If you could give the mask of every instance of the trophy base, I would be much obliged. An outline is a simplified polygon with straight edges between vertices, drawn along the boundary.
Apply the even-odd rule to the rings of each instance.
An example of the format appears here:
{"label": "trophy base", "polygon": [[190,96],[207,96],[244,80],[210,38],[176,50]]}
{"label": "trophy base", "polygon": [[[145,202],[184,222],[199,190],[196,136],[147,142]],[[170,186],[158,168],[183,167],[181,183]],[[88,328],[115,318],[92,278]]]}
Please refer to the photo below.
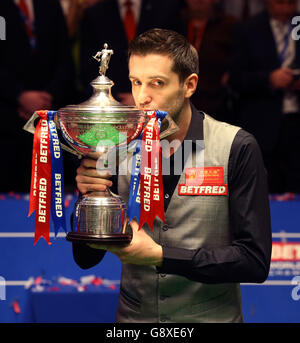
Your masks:
{"label": "trophy base", "polygon": [[132,235],[128,234],[89,234],[74,232],[69,232],[66,237],[67,241],[79,243],[91,243],[107,245],[126,245],[130,243],[132,239]]}

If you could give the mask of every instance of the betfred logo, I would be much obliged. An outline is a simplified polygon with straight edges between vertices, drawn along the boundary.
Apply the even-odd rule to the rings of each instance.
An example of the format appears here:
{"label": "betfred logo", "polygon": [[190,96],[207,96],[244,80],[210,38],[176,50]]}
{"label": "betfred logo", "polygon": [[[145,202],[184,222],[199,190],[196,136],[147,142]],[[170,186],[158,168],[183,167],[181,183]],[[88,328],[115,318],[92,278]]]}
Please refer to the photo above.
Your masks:
{"label": "betfred logo", "polygon": [[224,182],[224,168],[220,166],[218,167],[190,168],[185,168],[185,184],[179,184],[178,191],[178,195],[184,196],[187,195],[206,195],[210,196],[213,195],[218,196],[223,195],[227,195],[227,186]]}
{"label": "betfred logo", "polygon": [[273,242],[272,247],[272,253],[271,260],[272,262],[283,261],[295,262],[300,261],[300,243],[296,243],[290,242],[287,243]]}
{"label": "betfred logo", "polygon": [[178,191],[178,195],[227,195],[227,185],[223,184],[224,185],[210,185],[192,186],[188,186],[183,184],[179,184]]}

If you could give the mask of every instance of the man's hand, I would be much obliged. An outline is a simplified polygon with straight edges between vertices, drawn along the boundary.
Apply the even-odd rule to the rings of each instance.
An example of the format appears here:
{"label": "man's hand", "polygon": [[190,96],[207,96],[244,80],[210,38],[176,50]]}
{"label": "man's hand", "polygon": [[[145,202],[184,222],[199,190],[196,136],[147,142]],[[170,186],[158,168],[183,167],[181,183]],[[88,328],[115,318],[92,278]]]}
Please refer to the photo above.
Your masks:
{"label": "man's hand", "polygon": [[270,78],[269,76],[271,86],[276,89],[285,89],[289,87],[293,81],[293,77],[292,70],[289,68],[279,68],[270,73]]}
{"label": "man's hand", "polygon": [[25,91],[23,92],[22,92],[18,99],[19,105],[19,116],[24,119],[27,120],[31,117],[34,112],[38,110],[47,110],[51,109],[52,101],[52,95],[44,91]]}
{"label": "man's hand", "polygon": [[107,188],[112,186],[112,182],[108,179],[111,175],[109,173],[103,174],[105,173],[99,173],[96,168],[97,159],[94,159],[95,155],[89,158],[85,158],[81,161],[81,165],[78,167],[76,179],[77,185],[78,190],[83,194],[93,191],[105,191]]}
{"label": "man's hand", "polygon": [[[143,229],[138,230],[139,224],[135,221],[131,221],[130,225],[131,225],[133,236],[130,244],[124,247],[116,246],[106,246],[95,244],[89,244],[90,247],[97,249],[107,250],[118,256],[123,263],[128,264],[151,265],[160,266],[162,262],[162,247],[155,242]],[[77,174],[76,178],[78,190],[83,194],[93,191],[103,191],[112,186],[112,182],[109,180],[110,174],[99,174],[96,168],[98,154],[94,156],[90,155],[89,157],[82,160],[80,166],[77,170]]]}
{"label": "man's hand", "polygon": [[132,220],[130,223],[132,230],[133,235],[132,240],[129,245],[121,247],[117,246],[106,246],[95,244],[89,244],[89,246],[95,249],[102,249],[107,250],[119,257],[122,263],[127,264],[148,265],[161,266],[163,257],[162,248],[163,247],[158,244],[142,229],[138,230],[139,226],[137,222]]}

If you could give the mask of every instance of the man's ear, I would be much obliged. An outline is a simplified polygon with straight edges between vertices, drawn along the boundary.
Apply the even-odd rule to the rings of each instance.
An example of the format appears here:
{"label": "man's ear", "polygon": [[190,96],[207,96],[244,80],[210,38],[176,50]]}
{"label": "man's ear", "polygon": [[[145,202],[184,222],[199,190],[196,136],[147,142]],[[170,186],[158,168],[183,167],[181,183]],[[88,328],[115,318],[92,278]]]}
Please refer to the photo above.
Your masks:
{"label": "man's ear", "polygon": [[194,93],[196,90],[198,82],[198,76],[196,73],[192,73],[185,79],[184,84],[185,92],[185,96],[186,98],[190,98]]}

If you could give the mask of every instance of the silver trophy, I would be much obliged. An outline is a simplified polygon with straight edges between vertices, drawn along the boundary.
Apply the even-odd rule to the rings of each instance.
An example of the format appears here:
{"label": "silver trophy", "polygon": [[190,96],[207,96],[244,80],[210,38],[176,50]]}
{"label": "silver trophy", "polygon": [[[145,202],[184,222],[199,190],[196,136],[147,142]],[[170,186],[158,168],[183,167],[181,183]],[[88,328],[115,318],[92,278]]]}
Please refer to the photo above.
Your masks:
{"label": "silver trophy", "polygon": [[[62,148],[77,155],[78,157],[87,156],[98,158],[97,169],[99,173],[108,172],[108,162],[110,154],[119,157],[119,163],[122,156],[126,157],[128,143],[136,139],[148,120],[148,116],[146,112],[133,106],[123,106],[111,96],[111,89],[114,84],[109,78],[105,76],[113,50],[108,50],[108,45],[104,43],[104,48],[92,57],[100,63],[99,76],[90,83],[93,88],[93,94],[90,99],[78,105],[69,105],[57,111],[55,120],[57,128],[61,130],[63,138],[71,148],[62,143]],[[67,234],[67,241],[79,242],[98,243],[109,245],[128,244],[132,237],[131,231],[127,224],[126,209],[126,204],[121,197],[112,193],[109,188],[104,192],[92,192],[78,197],[73,214],[72,231]],[[177,131],[178,127],[168,114],[166,118],[167,125],[160,135],[161,139]],[[38,115],[34,115],[23,128],[34,134],[34,122]],[[117,150],[118,154],[111,153]]]}

